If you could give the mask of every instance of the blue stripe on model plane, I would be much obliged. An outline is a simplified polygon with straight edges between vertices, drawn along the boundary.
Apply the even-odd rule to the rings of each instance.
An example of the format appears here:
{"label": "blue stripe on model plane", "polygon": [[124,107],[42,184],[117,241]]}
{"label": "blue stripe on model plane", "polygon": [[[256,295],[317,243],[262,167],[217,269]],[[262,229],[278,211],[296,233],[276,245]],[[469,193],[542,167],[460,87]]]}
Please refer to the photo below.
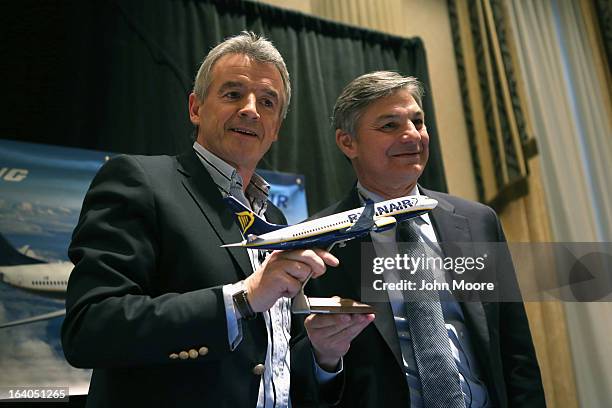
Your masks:
{"label": "blue stripe on model plane", "polygon": [[[314,247],[327,248],[332,244],[341,241],[346,241],[361,237],[369,233],[369,230],[362,230],[353,234],[347,233],[335,233],[328,235],[315,235],[307,238],[303,238],[287,241],[280,242],[273,244],[266,244],[264,248],[274,250],[278,249],[281,250],[302,249],[308,247]],[[257,248],[257,246],[253,246],[253,248]]]}

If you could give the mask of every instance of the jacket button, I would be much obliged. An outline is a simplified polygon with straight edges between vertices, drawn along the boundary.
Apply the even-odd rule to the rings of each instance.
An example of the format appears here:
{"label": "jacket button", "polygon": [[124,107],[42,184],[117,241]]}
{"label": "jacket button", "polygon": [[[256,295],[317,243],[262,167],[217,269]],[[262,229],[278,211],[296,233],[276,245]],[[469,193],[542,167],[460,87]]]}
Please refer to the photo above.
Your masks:
{"label": "jacket button", "polygon": [[179,358],[183,360],[187,359],[188,357],[189,359],[189,353],[186,351],[181,351],[179,354]]}
{"label": "jacket button", "polygon": [[262,364],[258,364],[254,366],[252,370],[253,374],[260,376],[263,375],[263,374],[265,370],[265,366]]}
{"label": "jacket button", "polygon": [[191,359],[195,359],[199,356],[198,351],[197,351],[194,349],[190,349],[188,352],[189,356]]}
{"label": "jacket button", "polygon": [[176,353],[171,353],[169,356],[170,359],[175,360],[179,358],[179,355]]}
{"label": "jacket button", "polygon": [[204,356],[208,354],[209,350],[207,347],[204,346],[200,348],[198,352],[200,356]]}

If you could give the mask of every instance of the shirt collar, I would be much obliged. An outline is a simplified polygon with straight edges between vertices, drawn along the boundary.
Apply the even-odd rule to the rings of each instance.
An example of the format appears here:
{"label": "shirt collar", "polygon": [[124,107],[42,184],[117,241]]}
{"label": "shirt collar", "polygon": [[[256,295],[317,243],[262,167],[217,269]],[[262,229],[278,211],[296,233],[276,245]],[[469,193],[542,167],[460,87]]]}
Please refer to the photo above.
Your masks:
{"label": "shirt collar", "polygon": [[[196,141],[193,145],[193,147],[200,160],[221,192],[225,197],[229,194],[232,178],[237,178],[239,183],[242,184],[242,179],[235,168],[205,148]],[[256,173],[253,173],[250,182],[245,191],[245,195],[251,204],[253,210],[259,214],[266,210],[270,186],[263,178]]]}
{"label": "shirt collar", "polygon": [[[385,201],[386,199],[379,195],[367,189],[358,181],[357,184],[357,188],[360,198],[360,200],[363,204],[365,200],[369,198],[375,202]],[[425,213],[418,216],[417,218],[429,225],[431,222],[429,217],[427,213]],[[415,184],[414,188],[410,191],[408,195],[422,196],[421,195],[417,185]]]}

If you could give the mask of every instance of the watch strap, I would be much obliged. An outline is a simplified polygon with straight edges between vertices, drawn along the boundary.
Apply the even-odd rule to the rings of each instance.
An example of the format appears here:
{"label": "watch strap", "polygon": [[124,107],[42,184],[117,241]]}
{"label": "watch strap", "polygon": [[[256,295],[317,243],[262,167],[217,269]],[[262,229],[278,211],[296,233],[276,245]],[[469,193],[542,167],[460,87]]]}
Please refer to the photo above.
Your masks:
{"label": "watch strap", "polygon": [[233,295],[233,301],[236,308],[242,319],[251,320],[256,318],[256,314],[253,310],[248,300],[247,293],[245,289],[241,289]]}

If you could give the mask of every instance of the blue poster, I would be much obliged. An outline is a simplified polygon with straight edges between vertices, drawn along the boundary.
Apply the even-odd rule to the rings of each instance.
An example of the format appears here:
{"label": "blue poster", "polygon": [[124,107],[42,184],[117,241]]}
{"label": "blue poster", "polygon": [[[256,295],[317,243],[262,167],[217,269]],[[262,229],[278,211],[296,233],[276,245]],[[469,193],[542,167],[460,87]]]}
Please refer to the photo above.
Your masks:
{"label": "blue poster", "polygon": [[72,394],[85,394],[88,388],[90,371],[72,368],[64,359],[59,337],[60,329],[63,319],[66,284],[73,265],[67,259],[67,251],[72,231],[78,219],[83,198],[92,178],[107,157],[107,153],[0,140],[0,325],[22,323],[14,326],[0,328],[0,388],[27,385],[69,387]]}
{"label": "blue poster", "polygon": [[[66,288],[72,265],[66,258],[72,232],[77,223],[83,199],[91,181],[100,167],[113,154],[105,152],[12,141],[0,140],[0,390],[13,386],[46,386],[69,387],[72,395],[87,393],[91,371],[72,368],[64,359],[60,341],[60,330],[63,319]],[[285,214],[290,224],[307,218],[307,210],[303,176],[299,175],[266,171],[258,171],[271,185],[270,198]]]}
{"label": "blue poster", "polygon": [[287,219],[288,224],[294,224],[305,220],[308,215],[305,188],[304,176],[296,174],[276,172],[265,170],[257,170],[257,173],[261,175],[270,185],[270,191],[269,198],[271,202],[281,210]]}

